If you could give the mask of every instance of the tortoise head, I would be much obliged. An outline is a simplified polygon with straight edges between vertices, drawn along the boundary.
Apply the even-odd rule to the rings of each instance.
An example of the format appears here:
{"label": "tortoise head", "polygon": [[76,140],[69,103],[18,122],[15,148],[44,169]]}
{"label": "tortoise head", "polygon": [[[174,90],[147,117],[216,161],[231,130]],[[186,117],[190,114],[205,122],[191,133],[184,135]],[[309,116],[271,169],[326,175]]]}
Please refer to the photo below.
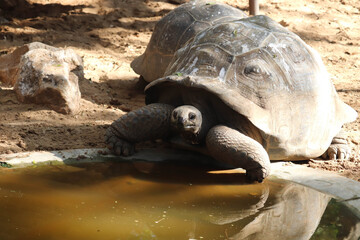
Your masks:
{"label": "tortoise head", "polygon": [[192,144],[196,144],[200,142],[199,136],[201,131],[202,123],[202,114],[196,107],[189,105],[183,105],[174,109],[171,116],[171,124],[174,129],[179,132],[183,139],[188,142]]}

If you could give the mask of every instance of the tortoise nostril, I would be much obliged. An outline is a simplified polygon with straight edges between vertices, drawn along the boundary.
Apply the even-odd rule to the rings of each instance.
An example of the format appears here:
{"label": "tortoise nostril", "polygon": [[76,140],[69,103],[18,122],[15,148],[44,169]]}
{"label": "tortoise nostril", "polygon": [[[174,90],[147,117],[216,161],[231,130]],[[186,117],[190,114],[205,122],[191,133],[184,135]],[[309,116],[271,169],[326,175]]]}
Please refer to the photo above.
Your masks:
{"label": "tortoise nostril", "polygon": [[184,118],[183,117],[179,117],[177,120],[177,123],[183,125],[184,121]]}

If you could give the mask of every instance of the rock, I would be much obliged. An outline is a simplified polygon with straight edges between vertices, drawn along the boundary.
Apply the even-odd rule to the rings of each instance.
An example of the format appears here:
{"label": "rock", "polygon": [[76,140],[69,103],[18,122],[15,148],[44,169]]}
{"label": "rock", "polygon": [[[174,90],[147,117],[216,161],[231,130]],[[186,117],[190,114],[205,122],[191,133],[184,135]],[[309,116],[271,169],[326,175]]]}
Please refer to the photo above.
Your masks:
{"label": "rock", "polygon": [[18,63],[17,78],[14,89],[20,102],[29,102],[48,105],[49,107],[58,112],[66,114],[73,114],[78,112],[81,96],[78,83],[78,79],[83,77],[83,65],[82,60],[73,50],[69,49],[62,50],[45,45],[45,48],[37,48],[30,50],[22,56],[19,65]]}
{"label": "rock", "polygon": [[38,42],[32,42],[34,43],[27,44],[18,48],[11,53],[3,56],[0,56],[0,82],[2,82],[4,86],[12,87],[15,85],[17,78],[20,60],[23,55],[27,52],[31,50],[42,48],[44,49],[48,49],[53,51],[57,50],[61,50],[60,49]]}

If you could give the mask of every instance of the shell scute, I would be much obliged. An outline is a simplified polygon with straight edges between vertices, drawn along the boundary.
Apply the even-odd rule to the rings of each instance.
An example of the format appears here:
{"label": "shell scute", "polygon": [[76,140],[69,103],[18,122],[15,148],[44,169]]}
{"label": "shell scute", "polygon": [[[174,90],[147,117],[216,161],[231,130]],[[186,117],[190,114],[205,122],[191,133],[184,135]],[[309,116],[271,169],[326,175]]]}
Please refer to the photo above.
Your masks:
{"label": "shell scute", "polygon": [[[164,54],[172,54],[174,50],[173,49],[173,45],[177,46],[183,34],[183,31],[174,31],[171,29],[181,29],[188,30],[188,27],[193,23],[195,19],[186,11],[176,11],[169,14],[166,19],[160,20],[161,24],[154,30],[154,34],[152,36],[154,39],[151,40],[149,46],[149,50],[156,51],[160,52]],[[205,27],[210,26],[207,23]]]}
{"label": "shell scute", "polygon": [[221,22],[231,20],[235,20],[233,19],[247,17],[247,15],[243,12],[237,9],[224,4],[222,4],[219,2],[213,4],[209,4],[208,1],[197,1],[199,2],[191,3],[188,5],[192,7],[190,7],[189,10],[194,18],[198,21],[213,23]]}
{"label": "shell scute", "polygon": [[146,81],[150,82],[162,77],[175,52],[189,41],[200,32],[215,24],[243,18],[248,16],[240,10],[230,6],[217,2],[210,4],[205,0],[201,1],[196,1],[184,4],[170,12],[157,23],[149,43],[144,53],[132,61],[131,66],[135,72],[143,76]]}
{"label": "shell scute", "polygon": [[166,71],[165,75],[171,75],[175,72],[180,72],[184,75],[200,76],[204,76],[211,77],[223,80],[227,71],[233,60],[233,55],[229,54],[225,52],[220,48],[215,45],[204,45],[196,48],[189,48],[185,55],[189,58],[181,58],[176,62]]}

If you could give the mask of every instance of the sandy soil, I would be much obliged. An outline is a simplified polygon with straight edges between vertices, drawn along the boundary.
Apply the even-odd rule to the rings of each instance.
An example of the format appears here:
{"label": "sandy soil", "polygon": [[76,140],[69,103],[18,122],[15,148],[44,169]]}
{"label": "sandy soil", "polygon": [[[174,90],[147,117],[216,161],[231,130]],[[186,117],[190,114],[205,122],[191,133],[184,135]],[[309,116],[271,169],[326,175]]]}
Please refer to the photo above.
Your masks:
{"label": "sandy soil", "polygon": [[[144,95],[133,87],[138,77],[129,66],[130,62],[145,50],[155,24],[162,16],[177,6],[176,1],[126,0],[27,0],[17,0],[17,8],[0,12],[0,55],[11,52],[18,46],[35,41],[59,47],[73,48],[84,59],[85,75],[86,79],[79,82],[82,95],[80,114],[72,116],[59,114],[43,106],[19,103],[11,88],[0,87],[0,154],[25,151],[105,147],[103,139],[105,129],[111,122],[127,112],[144,105]],[[337,89],[342,99],[360,113],[360,5],[357,0],[310,0],[296,1],[274,0],[261,0],[260,13],[267,15],[286,26],[319,51]],[[302,164],[338,172],[353,179],[360,181],[360,118],[355,122],[344,126],[349,134],[349,141],[353,151],[349,161],[325,161],[311,160]],[[247,12],[248,0],[227,0],[226,2]]]}

